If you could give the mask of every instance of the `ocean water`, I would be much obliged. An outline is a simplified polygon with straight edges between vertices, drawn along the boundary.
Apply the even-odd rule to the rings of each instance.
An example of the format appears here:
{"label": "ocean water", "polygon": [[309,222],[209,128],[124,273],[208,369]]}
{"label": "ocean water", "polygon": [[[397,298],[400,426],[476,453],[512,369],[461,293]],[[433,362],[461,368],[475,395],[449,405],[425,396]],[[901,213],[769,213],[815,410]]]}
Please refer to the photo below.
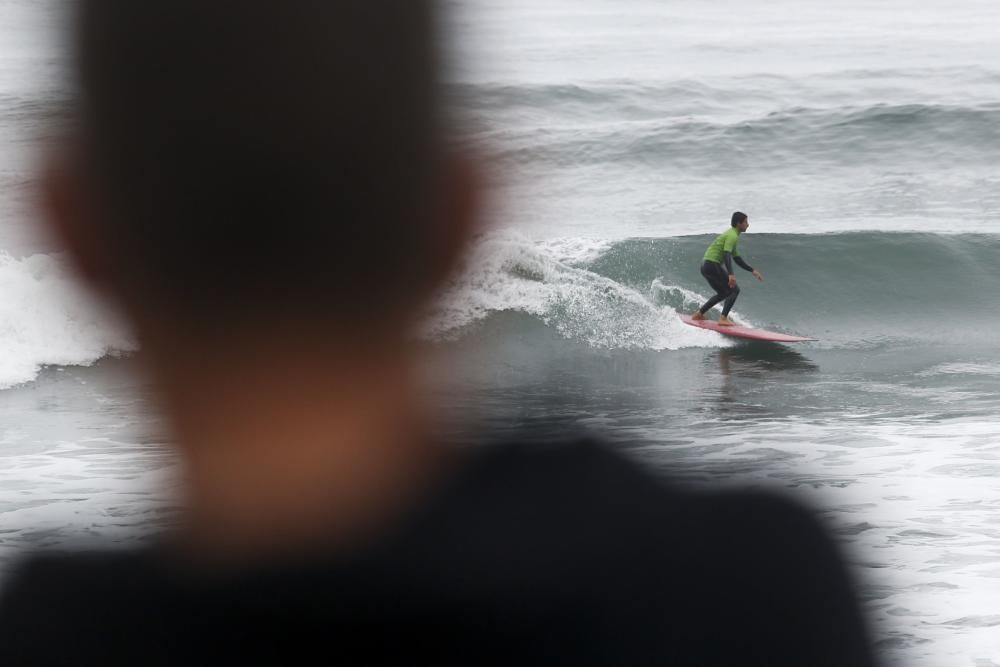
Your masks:
{"label": "ocean water", "polygon": [[[885,2],[594,0],[450,0],[451,66],[448,87],[468,139],[488,163],[494,206],[461,269],[428,312],[420,333],[445,360],[428,370],[459,438],[470,421],[498,434],[598,432],[628,453],[692,485],[749,485],[789,494],[816,508],[835,534],[856,577],[885,664],[944,667],[1000,665],[1000,284],[995,276],[1000,254],[1000,41],[1000,4],[983,0]],[[61,21],[55,1],[0,0],[0,350],[0,570],[25,546],[53,547],[92,539],[131,544],[169,524],[175,464],[162,445],[169,440],[142,398],[146,388],[129,372],[130,334],[71,281],[64,260],[34,226],[32,175],[64,64],[53,29]],[[751,215],[741,252],[766,278],[759,284],[743,272],[734,318],[747,324],[817,337],[817,342],[793,346],[737,342],[681,324],[675,311],[691,311],[710,294],[697,269],[704,249],[737,208]]]}

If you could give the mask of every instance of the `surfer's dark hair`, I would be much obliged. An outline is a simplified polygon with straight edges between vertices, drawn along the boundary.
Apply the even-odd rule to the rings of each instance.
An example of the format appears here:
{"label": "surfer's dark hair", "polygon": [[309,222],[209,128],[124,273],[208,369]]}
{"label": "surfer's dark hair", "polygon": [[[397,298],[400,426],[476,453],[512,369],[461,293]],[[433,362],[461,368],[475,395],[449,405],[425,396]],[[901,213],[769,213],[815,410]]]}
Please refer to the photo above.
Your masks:
{"label": "surfer's dark hair", "polygon": [[76,25],[79,131],[82,160],[92,186],[115,270],[136,281],[151,294],[199,318],[256,310],[265,302],[270,316],[276,303],[298,314],[304,305],[337,318],[362,318],[411,297],[430,273],[425,269],[436,248],[430,197],[440,161],[441,136],[434,0],[281,0],[81,0]]}
{"label": "surfer's dark hair", "polygon": [[731,221],[731,226],[735,227],[742,223],[746,221],[748,217],[745,213],[737,211],[732,214]]}

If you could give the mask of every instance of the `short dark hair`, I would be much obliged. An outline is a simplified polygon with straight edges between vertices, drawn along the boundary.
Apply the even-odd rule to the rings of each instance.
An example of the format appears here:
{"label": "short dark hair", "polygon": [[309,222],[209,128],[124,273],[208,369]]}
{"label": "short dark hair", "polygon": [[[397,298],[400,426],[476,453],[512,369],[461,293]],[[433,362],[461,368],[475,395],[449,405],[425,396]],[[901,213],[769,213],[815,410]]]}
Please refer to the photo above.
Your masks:
{"label": "short dark hair", "polygon": [[735,227],[742,223],[746,221],[748,217],[745,213],[737,211],[732,214],[731,221],[731,226]]}
{"label": "short dark hair", "polygon": [[442,143],[434,0],[82,0],[77,24],[78,106],[82,155],[93,178],[115,267],[182,312],[202,318],[281,307],[297,315],[309,309],[341,318],[364,318],[409,299],[425,278],[427,257],[435,241],[430,199]]}

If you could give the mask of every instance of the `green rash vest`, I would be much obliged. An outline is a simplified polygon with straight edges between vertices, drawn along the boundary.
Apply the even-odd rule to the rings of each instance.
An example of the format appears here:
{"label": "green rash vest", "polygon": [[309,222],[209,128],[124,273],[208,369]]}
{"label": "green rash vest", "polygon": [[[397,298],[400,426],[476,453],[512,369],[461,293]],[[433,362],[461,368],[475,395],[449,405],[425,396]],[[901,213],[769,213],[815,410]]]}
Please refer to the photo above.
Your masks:
{"label": "green rash vest", "polygon": [[739,257],[738,247],[740,236],[739,231],[734,227],[732,227],[718,236],[708,248],[704,256],[704,260],[722,264],[724,259],[724,254],[728,252],[732,253],[733,257]]}

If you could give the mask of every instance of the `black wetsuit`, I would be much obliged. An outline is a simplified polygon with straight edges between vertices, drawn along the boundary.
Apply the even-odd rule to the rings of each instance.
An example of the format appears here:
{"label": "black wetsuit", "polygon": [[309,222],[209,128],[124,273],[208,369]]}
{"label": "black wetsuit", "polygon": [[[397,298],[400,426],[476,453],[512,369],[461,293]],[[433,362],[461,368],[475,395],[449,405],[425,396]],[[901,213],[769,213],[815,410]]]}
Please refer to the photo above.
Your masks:
{"label": "black wetsuit", "polygon": [[740,288],[736,285],[729,287],[729,276],[733,274],[732,261],[751,273],[755,270],[743,260],[736,249],[739,237],[734,228],[719,236],[708,249],[700,271],[716,294],[707,301],[698,311],[704,314],[721,301],[725,300],[722,315],[727,317],[740,293]]}
{"label": "black wetsuit", "polygon": [[[707,260],[701,265],[701,273],[706,279],[716,294],[712,297],[700,308],[700,312],[705,313],[721,301],[725,300],[722,314],[727,317],[741,291],[738,285],[730,287],[728,281],[731,270],[731,262],[728,270],[718,263]],[[749,271],[754,271],[745,261],[738,257],[733,257],[737,264]],[[727,260],[732,256],[727,253]]]}

